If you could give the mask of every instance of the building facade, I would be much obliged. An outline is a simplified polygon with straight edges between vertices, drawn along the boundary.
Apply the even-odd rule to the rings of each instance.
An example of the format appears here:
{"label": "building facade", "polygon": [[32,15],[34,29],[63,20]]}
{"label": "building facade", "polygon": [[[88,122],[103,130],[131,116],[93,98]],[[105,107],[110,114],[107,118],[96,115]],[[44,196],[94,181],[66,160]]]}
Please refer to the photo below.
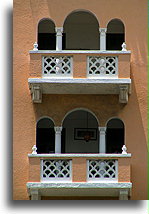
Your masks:
{"label": "building facade", "polygon": [[79,0],[74,1],[46,0],[14,0],[14,38],[13,97],[13,129],[14,133],[13,142],[13,200],[81,199],[116,200],[147,200],[147,0],[117,0],[95,0],[91,1]]}

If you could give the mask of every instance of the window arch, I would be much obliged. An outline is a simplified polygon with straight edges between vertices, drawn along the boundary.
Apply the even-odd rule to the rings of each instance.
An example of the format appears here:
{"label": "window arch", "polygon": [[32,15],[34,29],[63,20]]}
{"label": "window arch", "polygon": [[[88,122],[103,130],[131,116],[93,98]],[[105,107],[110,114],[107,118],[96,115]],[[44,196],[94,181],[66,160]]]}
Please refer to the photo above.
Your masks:
{"label": "window arch", "polygon": [[107,27],[106,42],[106,49],[109,50],[121,50],[122,48],[121,46],[122,44],[125,40],[125,29],[124,25],[122,21],[118,19],[113,19],[108,23]]}
{"label": "window arch", "polygon": [[38,25],[38,49],[41,50],[55,50],[56,48],[56,38],[55,25],[53,21],[47,18],[40,20],[39,24]]}
{"label": "window arch", "polygon": [[110,119],[107,124],[106,137],[106,153],[122,153],[122,147],[125,143],[124,142],[124,133],[125,135],[124,125],[123,121],[117,118],[112,118],[114,119]]}
{"label": "window arch", "polygon": [[54,153],[55,151],[55,138],[54,123],[50,118],[44,117],[46,118],[42,118],[37,122],[36,129],[36,140],[37,152],[38,154],[45,153]]}
{"label": "window arch", "polygon": [[88,11],[81,10],[79,11],[75,11],[68,15],[65,20],[64,25],[64,35],[66,36],[65,40],[65,47],[63,47],[64,49],[79,50],[94,50],[99,49],[100,46],[99,41],[100,41],[99,36],[99,24],[96,18],[92,13]]}
{"label": "window arch", "polygon": [[62,138],[62,152],[65,153],[99,153],[99,139],[98,126],[98,122],[95,116],[89,111],[85,109],[75,109],[75,110],[68,113],[65,117],[62,124],[63,129]]}

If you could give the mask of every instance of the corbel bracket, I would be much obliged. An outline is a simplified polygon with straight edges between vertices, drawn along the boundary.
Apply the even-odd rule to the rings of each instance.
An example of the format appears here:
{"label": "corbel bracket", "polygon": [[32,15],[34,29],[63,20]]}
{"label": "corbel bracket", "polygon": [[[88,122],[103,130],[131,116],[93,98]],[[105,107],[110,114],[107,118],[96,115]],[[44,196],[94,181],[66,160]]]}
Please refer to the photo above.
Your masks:
{"label": "corbel bracket", "polygon": [[42,91],[41,86],[36,84],[32,84],[30,90],[31,88],[32,99],[33,103],[42,103]]}
{"label": "corbel bracket", "polygon": [[119,200],[128,200],[128,190],[126,189],[127,190],[123,189],[125,190],[120,190],[119,193]]}
{"label": "corbel bracket", "polygon": [[120,89],[119,92],[119,102],[122,103],[127,103],[128,102],[128,98],[129,88],[128,87],[130,86],[126,85],[120,85],[119,88]]}

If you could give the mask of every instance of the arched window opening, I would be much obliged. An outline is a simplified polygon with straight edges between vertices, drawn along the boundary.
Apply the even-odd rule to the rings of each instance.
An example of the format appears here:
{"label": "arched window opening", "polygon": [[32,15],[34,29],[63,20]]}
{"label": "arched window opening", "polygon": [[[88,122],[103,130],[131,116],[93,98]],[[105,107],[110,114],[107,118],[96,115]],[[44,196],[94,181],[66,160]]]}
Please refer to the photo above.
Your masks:
{"label": "arched window opening", "polygon": [[41,50],[55,50],[56,48],[56,41],[55,24],[49,19],[44,19],[40,21],[38,25],[38,49]]}
{"label": "arched window opening", "polygon": [[121,46],[125,40],[125,30],[124,25],[122,21],[118,19],[115,19],[111,20],[108,24],[107,28],[106,41],[106,49],[109,50],[121,50],[122,48]]}
{"label": "arched window opening", "polygon": [[48,118],[43,118],[39,120],[36,127],[36,140],[37,152],[38,154],[47,153],[54,153],[55,151],[55,137],[54,124],[52,120]]}
{"label": "arched window opening", "polygon": [[99,143],[98,123],[94,115],[91,113],[85,110],[75,110],[67,115],[64,120],[62,126],[63,126],[62,139],[62,153],[99,153]]}
{"label": "arched window opening", "polygon": [[100,41],[99,34],[99,26],[98,22],[96,18],[92,13],[84,11],[79,11],[75,12],[72,12],[66,19],[64,23],[64,32],[65,38],[62,39],[66,41],[63,43],[63,49],[70,50],[94,50],[99,49],[100,46],[99,41]]}
{"label": "arched window opening", "polygon": [[106,140],[106,153],[122,153],[122,147],[124,144],[124,123],[119,119],[112,119],[107,123]]}

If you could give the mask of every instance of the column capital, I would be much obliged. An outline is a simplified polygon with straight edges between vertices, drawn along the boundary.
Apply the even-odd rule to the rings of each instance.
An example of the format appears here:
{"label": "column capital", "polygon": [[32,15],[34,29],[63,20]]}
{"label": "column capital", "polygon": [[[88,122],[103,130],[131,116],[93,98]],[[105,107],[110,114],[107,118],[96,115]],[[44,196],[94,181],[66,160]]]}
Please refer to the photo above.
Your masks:
{"label": "column capital", "polygon": [[63,127],[56,126],[58,127],[54,127],[55,133],[57,134],[61,134],[62,128]]}
{"label": "column capital", "polygon": [[63,31],[63,27],[55,27],[55,29],[57,36],[62,36]]}
{"label": "column capital", "polygon": [[105,134],[106,133],[106,129],[108,128],[105,127],[98,127],[100,133]]}
{"label": "column capital", "polygon": [[99,32],[104,35],[107,31],[107,28],[99,28]]}

